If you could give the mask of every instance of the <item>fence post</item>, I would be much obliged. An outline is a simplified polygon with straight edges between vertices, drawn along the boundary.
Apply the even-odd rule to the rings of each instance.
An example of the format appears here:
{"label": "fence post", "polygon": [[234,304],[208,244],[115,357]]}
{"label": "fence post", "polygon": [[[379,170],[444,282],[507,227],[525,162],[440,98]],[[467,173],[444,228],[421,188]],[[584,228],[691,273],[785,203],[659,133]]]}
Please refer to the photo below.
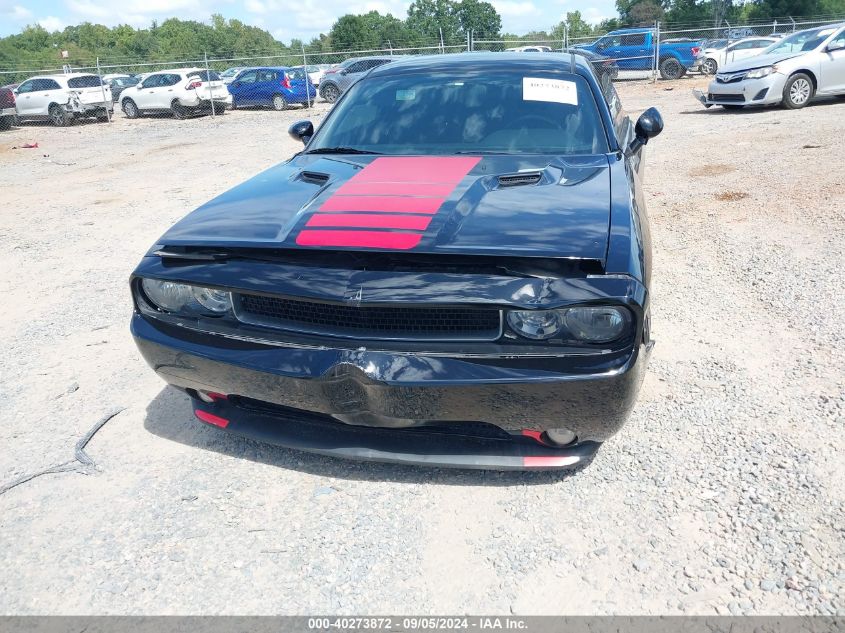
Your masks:
{"label": "fence post", "polygon": [[443,38],[442,28],[439,28],[440,38],[440,44],[441,54],[445,53]]}
{"label": "fence post", "polygon": [[778,24],[777,19],[773,20],[773,25],[772,32],[773,34],[777,32],[777,28]]}
{"label": "fence post", "polygon": [[102,96],[104,105],[106,112],[107,120],[110,124],[111,120],[110,110],[106,103],[105,87],[103,83],[102,76],[99,63],[99,57],[97,57],[96,60],[97,74],[99,78],[101,85]]}
{"label": "fence post", "polygon": [[660,48],[660,21],[656,19],[655,23],[654,40],[655,45],[654,62],[654,67],[653,82],[656,82],[659,70]]}
{"label": "fence post", "polygon": [[[307,106],[309,108],[311,107],[310,88],[310,80],[307,69],[307,62],[306,55],[304,47],[304,44],[301,40],[301,46],[303,61],[303,65],[304,83],[306,92]],[[392,49],[391,54],[392,56]]]}
{"label": "fence post", "polygon": [[[216,115],[216,108],[214,102],[213,92],[213,88],[209,85],[209,89],[211,105],[211,111],[213,119]],[[210,76],[210,71],[209,67],[208,62],[207,52],[204,52],[204,56],[206,73],[206,78],[209,84],[211,83]]]}
{"label": "fence post", "polygon": [[790,20],[792,23],[792,31],[794,34],[796,27],[796,23],[792,16],[788,16]]}
{"label": "fence post", "polygon": [[564,50],[568,50],[569,48],[569,27],[568,23],[564,23]]}
{"label": "fence post", "polygon": [[[474,52],[474,29],[470,29],[470,50]],[[482,36],[483,38],[483,33]]]}
{"label": "fence post", "polygon": [[470,52],[471,48],[470,47],[470,33],[471,32],[467,31],[467,45],[466,43],[467,48],[467,52]]}

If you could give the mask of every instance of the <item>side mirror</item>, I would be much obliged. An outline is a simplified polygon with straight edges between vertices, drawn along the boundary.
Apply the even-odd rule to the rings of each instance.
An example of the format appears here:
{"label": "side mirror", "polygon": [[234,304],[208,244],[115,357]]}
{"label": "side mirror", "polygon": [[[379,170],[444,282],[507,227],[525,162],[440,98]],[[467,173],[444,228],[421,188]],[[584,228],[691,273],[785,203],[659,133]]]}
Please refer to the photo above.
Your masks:
{"label": "side mirror", "polygon": [[348,72],[344,69],[341,69],[337,71],[337,74],[342,75],[346,75],[347,73]]}
{"label": "side mirror", "polygon": [[301,120],[292,124],[289,128],[288,133],[294,140],[298,140],[305,144],[309,142],[314,133],[314,128],[312,122],[307,120]]}
{"label": "side mirror", "polygon": [[643,146],[647,144],[650,139],[660,134],[663,130],[664,125],[662,117],[657,109],[653,107],[648,109],[640,115],[635,126],[635,138],[632,140],[628,150],[629,155],[635,153]]}
{"label": "side mirror", "polygon": [[845,41],[834,41],[829,44],[826,48],[826,52],[832,52],[845,49]]}

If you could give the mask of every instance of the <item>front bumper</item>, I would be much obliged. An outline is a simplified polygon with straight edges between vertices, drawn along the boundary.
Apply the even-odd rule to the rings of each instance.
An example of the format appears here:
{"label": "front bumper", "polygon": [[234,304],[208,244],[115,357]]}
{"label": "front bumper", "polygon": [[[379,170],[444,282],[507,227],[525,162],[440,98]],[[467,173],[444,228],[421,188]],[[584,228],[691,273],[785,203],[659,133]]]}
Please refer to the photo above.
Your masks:
{"label": "front bumper", "polygon": [[773,73],[766,77],[755,79],[749,79],[728,83],[721,83],[714,79],[710,83],[706,94],[697,90],[693,91],[697,99],[705,106],[720,105],[769,105],[781,102],[783,89],[787,76],[777,73]]}
{"label": "front bumper", "polygon": [[15,107],[10,107],[8,108],[0,109],[0,117],[12,116],[16,116],[17,111]]}
{"label": "front bumper", "polygon": [[[643,376],[651,345],[638,345],[606,364],[601,371],[585,370],[588,361],[578,359],[429,355],[400,352],[255,343],[187,330],[135,313],[130,327],[144,359],[165,381],[196,396],[198,391],[228,395],[225,404],[197,402],[198,406],[231,421],[230,430],[284,445],[359,458],[484,468],[526,467],[521,460],[527,456],[561,458],[552,467],[573,466],[560,460],[576,450],[580,462],[623,426],[634,404]],[[459,435],[441,436],[425,454],[409,449],[409,436],[401,435],[385,443],[391,432],[416,432],[421,427],[477,428],[482,422],[514,437],[468,442]],[[577,434],[578,444],[564,449],[552,448],[521,437],[563,427]],[[296,420],[313,422],[327,433],[322,443],[297,437]],[[261,414],[236,408],[239,402],[260,403]],[[357,439],[352,452],[342,450],[352,432]],[[504,439],[517,443],[506,450]],[[457,441],[451,452],[441,448]],[[488,455],[467,460],[465,455]]]}

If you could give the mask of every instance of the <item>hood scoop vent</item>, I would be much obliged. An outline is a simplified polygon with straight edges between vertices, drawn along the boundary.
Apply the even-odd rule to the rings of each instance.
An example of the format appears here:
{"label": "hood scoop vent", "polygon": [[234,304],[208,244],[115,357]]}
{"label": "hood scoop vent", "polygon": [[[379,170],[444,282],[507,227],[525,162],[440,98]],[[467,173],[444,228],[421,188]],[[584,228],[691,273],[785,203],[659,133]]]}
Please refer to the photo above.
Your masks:
{"label": "hood scoop vent", "polygon": [[305,182],[322,186],[329,180],[329,175],[324,173],[309,171],[302,171],[299,175],[299,180]]}
{"label": "hood scoop vent", "polygon": [[527,172],[516,174],[498,176],[498,183],[499,187],[512,187],[534,185],[540,182],[542,175],[540,172]]}

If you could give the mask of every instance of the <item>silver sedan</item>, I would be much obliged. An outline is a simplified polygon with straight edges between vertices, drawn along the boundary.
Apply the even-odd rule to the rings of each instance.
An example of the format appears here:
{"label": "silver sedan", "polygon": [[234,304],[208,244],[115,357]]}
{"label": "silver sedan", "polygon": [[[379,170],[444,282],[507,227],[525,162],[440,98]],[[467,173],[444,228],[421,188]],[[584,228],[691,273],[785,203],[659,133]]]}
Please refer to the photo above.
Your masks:
{"label": "silver sedan", "polygon": [[727,109],[737,109],[752,105],[767,105],[780,104],[791,109],[803,108],[815,95],[845,95],[845,22],[823,27],[797,32],[769,46],[758,55],[741,61],[726,65],[709,85],[707,94],[695,90],[695,95],[705,106],[720,105]]}

